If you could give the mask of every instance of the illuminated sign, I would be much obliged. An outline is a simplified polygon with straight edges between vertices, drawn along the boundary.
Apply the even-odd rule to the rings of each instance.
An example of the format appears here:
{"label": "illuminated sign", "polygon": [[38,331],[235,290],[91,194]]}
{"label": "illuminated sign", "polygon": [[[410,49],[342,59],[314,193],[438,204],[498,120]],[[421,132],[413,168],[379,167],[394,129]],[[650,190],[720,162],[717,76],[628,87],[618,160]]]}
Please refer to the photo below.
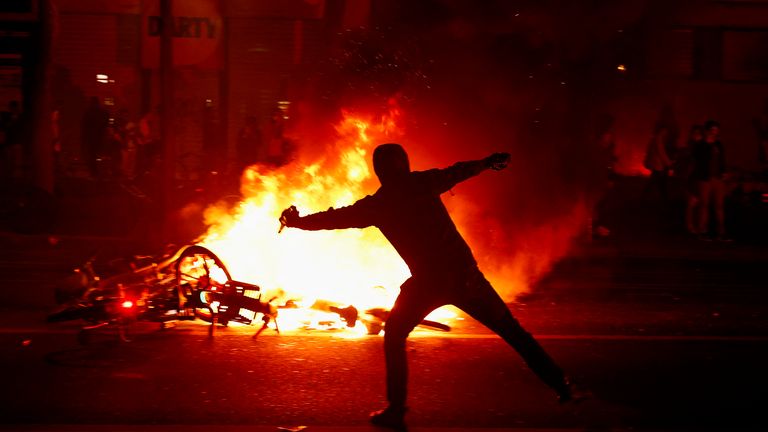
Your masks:
{"label": "illuminated sign", "polygon": [[[173,29],[172,36],[178,38],[205,38],[212,39],[217,36],[218,26],[218,22],[207,17],[174,17],[173,22]],[[163,25],[161,17],[157,16],[149,16],[147,24],[147,34],[151,37],[153,36],[158,37],[162,34]]]}
{"label": "illuminated sign", "polygon": [[[210,69],[219,69],[223,63],[222,36],[223,21],[217,0],[195,0],[197,1],[172,2],[172,10],[173,64],[179,66],[194,66]],[[149,68],[158,68],[160,61],[160,37],[163,31],[164,23],[160,13],[159,0],[144,0],[142,15],[142,66]]]}

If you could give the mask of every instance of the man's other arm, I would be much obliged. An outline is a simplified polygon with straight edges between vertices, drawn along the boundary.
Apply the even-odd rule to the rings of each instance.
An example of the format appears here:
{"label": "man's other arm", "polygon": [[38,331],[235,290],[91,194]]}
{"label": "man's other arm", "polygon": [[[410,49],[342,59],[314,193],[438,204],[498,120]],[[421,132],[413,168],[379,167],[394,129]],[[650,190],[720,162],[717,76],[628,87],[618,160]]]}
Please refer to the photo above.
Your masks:
{"label": "man's other arm", "polygon": [[373,225],[373,206],[372,197],[368,196],[349,206],[343,207],[336,209],[331,208],[325,211],[303,216],[297,215],[287,219],[286,226],[293,227],[305,230],[324,230],[354,228],[364,228]]}
{"label": "man's other arm", "polygon": [[449,190],[459,183],[479,174],[489,168],[496,170],[504,169],[509,161],[510,155],[507,153],[495,153],[485,158],[478,160],[458,162],[448,168],[429,170],[423,173],[428,176],[431,189],[441,194]]}

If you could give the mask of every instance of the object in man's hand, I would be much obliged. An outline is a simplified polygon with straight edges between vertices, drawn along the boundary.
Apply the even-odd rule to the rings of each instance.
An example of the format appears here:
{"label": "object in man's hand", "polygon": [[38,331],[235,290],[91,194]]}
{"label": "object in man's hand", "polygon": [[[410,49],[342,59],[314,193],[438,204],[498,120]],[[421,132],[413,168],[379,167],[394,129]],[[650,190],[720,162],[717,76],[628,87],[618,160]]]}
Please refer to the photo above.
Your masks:
{"label": "object in man's hand", "polygon": [[511,156],[509,153],[495,153],[486,158],[486,163],[487,161],[489,167],[494,170],[501,170],[505,168],[508,164],[510,160]]}
{"label": "object in man's hand", "polygon": [[281,233],[286,226],[292,226],[292,223],[299,217],[299,213],[295,206],[293,205],[282,211],[280,218],[279,217],[280,227],[278,233]]}

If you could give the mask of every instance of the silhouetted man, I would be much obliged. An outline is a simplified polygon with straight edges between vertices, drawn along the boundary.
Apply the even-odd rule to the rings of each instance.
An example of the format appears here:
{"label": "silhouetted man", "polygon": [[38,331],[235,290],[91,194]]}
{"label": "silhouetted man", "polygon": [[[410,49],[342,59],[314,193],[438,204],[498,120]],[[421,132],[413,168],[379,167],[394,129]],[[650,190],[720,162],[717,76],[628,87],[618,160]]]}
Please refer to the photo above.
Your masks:
{"label": "silhouetted man", "polygon": [[398,144],[389,143],[378,146],[373,153],[374,170],[382,185],[375,193],[360,200],[350,206],[301,217],[293,207],[283,212],[281,222],[286,226],[309,230],[378,227],[408,265],[412,275],[401,287],[401,291],[386,322],[384,335],[388,407],[371,414],[371,422],[376,425],[399,429],[405,426],[407,380],[406,339],[415,326],[436,308],[449,304],[455,305],[498,334],[519,353],[533,371],[558,394],[560,400],[564,402],[573,398],[570,384],[561,370],[531,335],[524,330],[478,268],[472,252],[456,228],[440,198],[441,194],[449,190],[457,184],[490,168],[497,170],[505,168],[510,158],[509,153],[495,153],[482,160],[459,162],[448,168],[411,172],[407,152]]}

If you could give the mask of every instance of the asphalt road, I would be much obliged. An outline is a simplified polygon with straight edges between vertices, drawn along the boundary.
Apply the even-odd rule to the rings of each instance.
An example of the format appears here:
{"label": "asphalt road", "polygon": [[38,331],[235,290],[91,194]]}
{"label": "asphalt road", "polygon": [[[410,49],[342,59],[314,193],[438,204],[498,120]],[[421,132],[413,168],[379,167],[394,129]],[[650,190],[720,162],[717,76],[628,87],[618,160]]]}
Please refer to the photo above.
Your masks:
{"label": "asphalt road", "polygon": [[[120,342],[109,331],[92,336],[88,345],[79,345],[74,331],[6,332],[0,335],[0,367],[3,372],[2,422],[8,424],[125,424],[132,425],[179,424],[364,426],[367,411],[381,406],[384,394],[381,337],[348,340],[332,334],[266,334],[253,341],[251,328],[222,330],[211,340],[202,324],[184,323],[177,328],[162,332],[150,327],[139,329],[130,343]],[[542,343],[567,371],[592,390],[597,397],[574,410],[557,405],[552,394],[534,377],[513,351],[492,335],[462,335],[450,337],[422,331],[408,343],[411,372],[411,426],[421,427],[496,428],[502,427],[563,428],[609,427],[615,429],[724,429],[766,426],[763,407],[768,379],[766,337],[562,336],[541,335]]]}
{"label": "asphalt road", "polygon": [[[607,251],[594,244],[591,249],[559,264],[534,292],[509,306],[567,372],[595,393],[595,398],[577,407],[562,407],[508,346],[472,321],[465,321],[449,333],[419,330],[409,342],[411,398],[408,420],[414,431],[504,428],[514,430],[768,430],[764,412],[768,382],[768,302],[763,275],[767,262],[761,249],[727,245],[708,245],[696,248]],[[31,307],[5,309],[0,315],[0,429],[51,430],[127,430],[173,430],[196,426],[209,430],[271,430],[308,424],[308,432],[327,430],[366,430],[367,413],[382,406],[384,398],[382,338],[349,339],[335,332],[300,331],[276,335],[270,331],[253,341],[254,327],[222,329],[211,340],[203,323],[185,323],[164,332],[149,324],[136,326],[130,343],[121,342],[109,331],[95,333],[84,346],[78,342],[76,324],[44,325],[45,308]],[[13,277],[34,279],[37,288],[55,284],[51,279],[67,269],[77,257],[41,248],[3,254],[4,288],[20,283]],[[36,263],[43,263],[41,272],[22,271]]]}

